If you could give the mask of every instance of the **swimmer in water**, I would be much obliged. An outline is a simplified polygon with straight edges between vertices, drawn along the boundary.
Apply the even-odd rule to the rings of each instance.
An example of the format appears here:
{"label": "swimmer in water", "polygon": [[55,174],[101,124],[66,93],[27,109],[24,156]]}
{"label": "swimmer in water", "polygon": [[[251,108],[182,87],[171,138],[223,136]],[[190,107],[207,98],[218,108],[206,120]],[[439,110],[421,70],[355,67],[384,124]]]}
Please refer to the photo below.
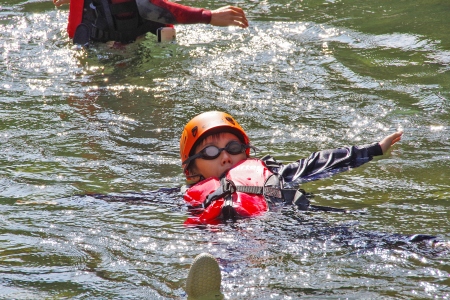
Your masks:
{"label": "swimmer in water", "polygon": [[53,0],[54,6],[59,7],[65,4],[70,4],[67,32],[70,38],[73,38],[74,44],[85,45],[90,41],[99,42],[115,41],[124,44],[132,42],[149,32],[155,34],[159,28],[167,27],[172,28],[176,24],[209,24],[215,26],[233,26],[243,28],[248,28],[248,21],[244,12],[241,8],[233,6],[227,6],[212,10],[187,6],[163,0],[114,0],[110,1],[100,0]]}
{"label": "swimmer in water", "polygon": [[250,143],[250,139],[244,130],[232,116],[224,112],[213,111],[200,114],[188,122],[183,131],[180,141],[180,153],[183,171],[190,186],[186,192],[184,198],[193,209],[195,215],[188,219],[186,224],[212,224],[220,222],[227,218],[248,217],[259,215],[269,210],[272,205],[280,204],[294,204],[304,211],[312,208],[304,192],[296,189],[288,188],[293,183],[303,180],[313,180],[355,167],[369,161],[375,156],[383,155],[396,143],[401,139],[403,132],[399,131],[392,133],[378,142],[361,146],[353,146],[315,152],[308,157],[286,165],[278,162],[272,156],[268,155],[260,159],[250,158],[250,151],[256,149]]}

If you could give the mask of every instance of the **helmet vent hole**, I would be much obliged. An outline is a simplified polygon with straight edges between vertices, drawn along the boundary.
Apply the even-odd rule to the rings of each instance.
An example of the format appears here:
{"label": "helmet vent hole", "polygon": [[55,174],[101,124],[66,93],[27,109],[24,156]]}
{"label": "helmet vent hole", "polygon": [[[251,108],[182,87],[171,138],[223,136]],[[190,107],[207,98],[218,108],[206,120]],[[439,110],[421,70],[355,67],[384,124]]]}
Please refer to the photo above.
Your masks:
{"label": "helmet vent hole", "polygon": [[191,130],[193,137],[197,137],[196,136],[198,132],[198,127],[196,126]]}
{"label": "helmet vent hole", "polygon": [[228,117],[227,115],[226,120],[233,125],[235,125],[235,121],[230,117]]}

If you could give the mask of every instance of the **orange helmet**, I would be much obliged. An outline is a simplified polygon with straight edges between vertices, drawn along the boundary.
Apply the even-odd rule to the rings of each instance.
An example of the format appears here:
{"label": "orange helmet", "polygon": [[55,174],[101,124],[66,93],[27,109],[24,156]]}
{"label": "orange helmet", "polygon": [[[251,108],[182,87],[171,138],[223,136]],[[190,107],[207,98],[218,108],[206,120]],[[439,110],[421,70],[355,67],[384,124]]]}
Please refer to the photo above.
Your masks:
{"label": "orange helmet", "polygon": [[[182,161],[182,167],[187,177],[188,175],[188,165],[183,164],[189,157],[194,154],[195,147],[198,145],[201,140],[211,134],[223,132],[229,132],[235,134],[241,141],[243,143],[247,145],[249,144],[249,138],[243,129],[233,117],[227,113],[216,111],[212,111],[208,112],[205,112],[196,116],[185,125],[180,141],[180,156]],[[248,157],[250,153],[250,147],[245,151]]]}

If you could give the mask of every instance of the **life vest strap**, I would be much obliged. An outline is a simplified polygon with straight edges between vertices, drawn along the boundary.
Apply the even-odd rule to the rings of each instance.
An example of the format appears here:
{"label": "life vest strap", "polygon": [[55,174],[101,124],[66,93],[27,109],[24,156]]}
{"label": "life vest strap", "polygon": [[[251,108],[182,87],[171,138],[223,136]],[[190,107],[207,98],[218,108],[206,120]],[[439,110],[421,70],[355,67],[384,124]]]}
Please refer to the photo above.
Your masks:
{"label": "life vest strap", "polygon": [[235,192],[236,192],[236,187],[233,182],[233,181],[227,179],[227,178],[223,177],[220,181],[221,184],[219,188],[217,189],[213,193],[209,194],[205,200],[202,205],[204,209],[205,208],[207,207],[214,201],[223,198],[230,195]]}
{"label": "life vest strap", "polygon": [[266,197],[272,197],[277,198],[286,202],[290,204],[294,203],[298,206],[303,210],[307,210],[309,204],[309,200],[306,197],[304,192],[300,190],[294,189],[283,189],[278,187],[272,186],[236,186],[233,181],[224,177],[220,179],[221,186],[212,193],[208,195],[202,205],[204,209],[209,206],[212,202],[219,199],[224,198],[236,192],[239,192],[251,194],[263,195]]}
{"label": "life vest strap", "polygon": [[261,186],[236,186],[236,191],[245,193],[256,194],[263,194],[263,189],[265,189]]}
{"label": "life vest strap", "polygon": [[[101,7],[104,13],[105,14],[103,14],[106,20],[108,27],[110,31],[114,31],[116,30],[114,24],[113,16],[110,9],[110,5],[108,1],[109,0],[100,0],[101,4]],[[98,13],[97,14],[98,16]]]}

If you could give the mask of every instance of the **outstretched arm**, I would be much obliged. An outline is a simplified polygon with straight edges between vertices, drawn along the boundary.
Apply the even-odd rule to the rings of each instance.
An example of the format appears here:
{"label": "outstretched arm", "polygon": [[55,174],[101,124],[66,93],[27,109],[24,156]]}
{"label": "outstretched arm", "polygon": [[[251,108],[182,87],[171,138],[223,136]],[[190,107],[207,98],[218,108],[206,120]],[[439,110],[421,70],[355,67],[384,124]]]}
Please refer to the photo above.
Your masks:
{"label": "outstretched arm", "polygon": [[300,159],[293,163],[285,165],[277,162],[276,160],[269,156],[262,159],[271,170],[279,174],[288,182],[295,181],[299,179],[307,181],[314,180],[332,175],[346,170],[350,168],[359,166],[369,161],[375,156],[383,155],[394,144],[400,140],[403,133],[401,130],[385,137],[381,142],[360,146],[344,147],[336,149],[326,150],[315,152],[305,159]]}
{"label": "outstretched arm", "polygon": [[206,24],[210,24],[216,26],[236,26],[244,28],[248,27],[248,23],[244,11],[240,8],[232,6],[223,7],[212,11],[206,9],[187,6],[165,0],[136,0],[140,15],[144,18],[144,19],[166,24],[197,24],[201,23]]}
{"label": "outstretched arm", "polygon": [[[145,19],[166,24],[185,24],[208,23],[214,26],[235,26],[243,28],[248,28],[248,21],[244,12],[241,8],[233,6],[227,6],[211,11],[205,9],[186,6],[164,0],[137,0],[137,4],[141,15]],[[58,7],[64,4],[69,4],[71,0],[53,0],[54,5]],[[113,0],[113,3],[118,2]]]}

